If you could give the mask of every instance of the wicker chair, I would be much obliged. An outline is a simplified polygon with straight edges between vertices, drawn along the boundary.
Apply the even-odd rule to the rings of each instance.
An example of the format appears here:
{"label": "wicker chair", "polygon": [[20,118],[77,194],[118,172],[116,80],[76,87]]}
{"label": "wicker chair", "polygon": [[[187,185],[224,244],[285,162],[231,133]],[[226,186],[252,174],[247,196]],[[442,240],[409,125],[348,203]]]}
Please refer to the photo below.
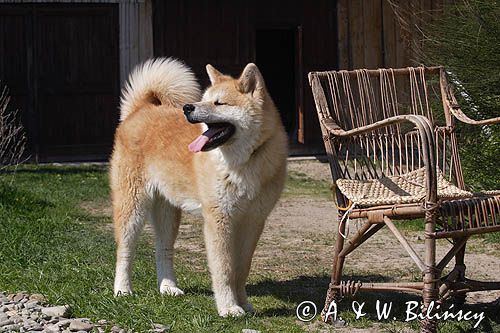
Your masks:
{"label": "wicker chair", "polygon": [[[400,291],[422,294],[425,312],[431,302],[443,300],[451,296],[457,301],[465,301],[466,292],[500,289],[500,282],[479,282],[465,278],[464,252],[467,240],[471,235],[500,231],[500,191],[468,192],[464,184],[455,128],[456,120],[473,125],[500,124],[500,117],[486,120],[472,120],[463,113],[457,103],[443,67],[393,69],[311,72],[309,77],[333,178],[339,214],[339,225],[334,252],[334,262],[323,315],[332,300],[340,301],[345,295],[353,295],[358,291]],[[391,231],[423,274],[423,282],[395,283],[362,283],[358,281],[342,281],[342,270],[345,257],[385,226]],[[397,219],[404,220],[424,218],[425,252],[421,258],[393,223]],[[449,238],[453,244],[450,251],[436,263],[436,239]],[[345,236],[349,219],[366,219],[354,235]],[[423,320],[422,332],[435,332],[437,326],[434,320]],[[447,274],[442,276],[443,269],[455,257],[455,267]]]}

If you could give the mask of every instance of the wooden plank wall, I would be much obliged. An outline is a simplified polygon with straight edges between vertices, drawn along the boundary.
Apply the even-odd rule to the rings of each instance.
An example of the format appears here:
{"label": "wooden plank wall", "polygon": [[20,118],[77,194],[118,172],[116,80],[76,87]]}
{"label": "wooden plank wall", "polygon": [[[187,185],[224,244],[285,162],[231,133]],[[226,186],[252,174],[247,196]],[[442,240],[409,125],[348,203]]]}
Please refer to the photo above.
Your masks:
{"label": "wooden plank wall", "polygon": [[383,0],[337,0],[338,37],[338,61],[339,69],[373,68],[386,67],[403,67],[418,64],[418,52],[421,38],[418,30],[425,22],[441,12],[444,4],[452,0],[411,0],[405,1]]}

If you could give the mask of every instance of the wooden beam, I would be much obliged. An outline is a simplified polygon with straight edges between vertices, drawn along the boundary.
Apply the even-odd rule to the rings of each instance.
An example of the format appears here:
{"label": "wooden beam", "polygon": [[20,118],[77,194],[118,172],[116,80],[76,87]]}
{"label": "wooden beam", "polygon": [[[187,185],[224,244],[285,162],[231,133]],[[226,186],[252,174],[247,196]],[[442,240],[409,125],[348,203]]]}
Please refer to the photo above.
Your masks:
{"label": "wooden beam", "polygon": [[447,231],[441,231],[437,232],[429,233],[429,237],[437,239],[446,238],[458,238],[478,234],[488,233],[500,231],[500,225],[496,225],[494,226],[482,227],[476,228],[472,228],[463,230]]}
{"label": "wooden beam", "polygon": [[451,249],[449,251],[441,260],[436,267],[438,270],[442,271],[452,258],[462,249],[469,237],[463,237],[459,242],[455,243]]}
{"label": "wooden beam", "polygon": [[[425,67],[426,73],[427,74],[431,74],[435,75],[439,74],[442,67],[440,66],[432,66],[430,67]],[[410,71],[408,67],[403,67],[405,68],[394,68],[392,71],[396,76],[401,75],[408,75],[409,71]],[[366,71],[368,75],[373,76],[379,76],[380,74],[379,70],[377,69],[367,69]],[[348,71],[348,75],[356,76],[357,74],[355,70]],[[321,76],[322,75],[326,75],[327,73],[328,72],[323,72],[319,71],[321,72],[313,72],[311,73],[316,73]]]}
{"label": "wooden beam", "polygon": [[337,0],[337,45],[338,65],[338,69],[347,69],[351,68],[350,63],[350,55],[349,48],[350,50],[349,31],[349,9],[348,11],[349,1],[347,0]]}
{"label": "wooden beam", "polygon": [[344,257],[350,253],[356,248],[364,242],[363,237],[368,230],[372,225],[370,222],[366,222],[357,232],[351,240],[348,240],[348,246],[344,247],[342,251],[339,254],[340,257]]}
{"label": "wooden beam", "polygon": [[425,270],[425,266],[423,261],[411,246],[393,223],[390,218],[389,218],[385,216],[384,218],[384,222],[405,249],[410,256],[414,261],[421,271],[424,272]]}

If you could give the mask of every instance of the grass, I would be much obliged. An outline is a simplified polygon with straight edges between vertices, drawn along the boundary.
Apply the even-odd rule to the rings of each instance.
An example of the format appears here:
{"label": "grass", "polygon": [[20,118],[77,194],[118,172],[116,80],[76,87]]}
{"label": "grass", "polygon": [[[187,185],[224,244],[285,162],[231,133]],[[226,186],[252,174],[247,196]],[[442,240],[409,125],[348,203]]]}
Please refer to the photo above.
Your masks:
{"label": "grass", "polygon": [[289,172],[286,186],[283,192],[283,197],[303,196],[307,196],[318,197],[328,199],[332,199],[332,194],[331,185],[324,181],[313,179],[309,177],[305,174],[301,172]]}
{"label": "grass", "polygon": [[[112,295],[112,281],[114,274],[114,242],[109,226],[109,217],[90,214],[81,208],[81,202],[99,204],[106,201],[109,195],[106,170],[98,167],[21,167],[15,175],[2,175],[0,182],[0,273],[0,290],[11,292],[21,291],[39,292],[47,295],[51,304],[72,304],[73,316],[97,319],[108,319],[124,327],[143,332],[151,328],[153,322],[168,325],[172,332],[240,332],[244,327],[275,332],[303,332],[293,317],[294,302],[266,295],[251,298],[257,308],[267,315],[222,319],[217,314],[211,293],[208,271],[194,272],[180,262],[175,262],[180,286],[188,295],[180,298],[162,297],[157,293],[153,251],[148,234],[142,238],[134,265],[133,278],[136,296],[116,298]],[[257,285],[262,281],[254,280],[253,284]],[[283,309],[287,310],[283,316]]]}
{"label": "grass", "polygon": [[[133,280],[136,292],[134,296],[117,298],[112,295],[115,247],[110,226],[110,217],[98,209],[92,213],[82,206],[106,207],[109,199],[106,170],[102,167],[78,167],[22,166],[15,175],[6,173],[0,175],[0,290],[11,292],[23,291],[46,294],[51,304],[71,304],[74,317],[87,317],[93,320],[107,319],[122,327],[145,333],[154,322],[169,326],[171,332],[239,332],[246,327],[264,332],[298,332],[333,329],[317,321],[307,324],[299,323],[295,316],[295,307],[304,300],[312,300],[320,309],[328,281],[328,267],[321,271],[306,269],[298,276],[284,280],[273,273],[252,273],[248,288],[251,301],[258,310],[258,314],[226,319],[218,317],[210,288],[210,279],[205,265],[196,268],[183,259],[194,257],[203,264],[205,258],[198,258],[196,253],[181,249],[176,261],[179,285],[187,294],[183,297],[176,298],[161,296],[157,293],[153,249],[150,235],[145,233],[139,245],[133,272]],[[303,174],[290,173],[284,197],[305,196],[327,198],[331,196],[328,184],[310,179]],[[370,327],[376,323],[373,294],[365,294],[355,300],[367,302],[368,316],[356,321],[347,301],[341,304],[340,315],[355,327]],[[463,332],[471,326],[467,323],[447,322],[441,332]],[[397,332],[409,325],[400,320],[381,323],[385,330]],[[382,300],[401,302],[401,295],[381,295],[375,296]],[[419,325],[413,321],[409,326],[416,329]],[[488,318],[487,325],[496,324]],[[357,272],[362,278],[368,275]]]}

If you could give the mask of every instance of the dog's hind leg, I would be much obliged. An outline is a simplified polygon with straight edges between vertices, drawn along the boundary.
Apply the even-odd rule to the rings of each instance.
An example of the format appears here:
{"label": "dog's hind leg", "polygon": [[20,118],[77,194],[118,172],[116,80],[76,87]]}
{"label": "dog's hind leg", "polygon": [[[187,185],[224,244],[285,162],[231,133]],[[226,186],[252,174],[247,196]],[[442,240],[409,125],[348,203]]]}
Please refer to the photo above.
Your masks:
{"label": "dog's hind leg", "polygon": [[182,290],[177,287],[175,272],[173,267],[174,247],[175,240],[177,236],[181,217],[180,210],[169,203],[161,196],[157,194],[153,202],[151,213],[151,221],[154,228],[156,240],[156,254],[157,276],[160,293],[175,296],[184,294]]}
{"label": "dog's hind leg", "polygon": [[117,198],[117,194],[114,199],[113,206],[114,211],[113,215],[114,221],[115,237],[117,245],[116,270],[114,285],[114,293],[116,296],[132,294],[131,274],[132,264],[136,248],[137,241],[143,226],[148,203],[145,197],[141,195],[141,200],[136,197],[121,197]]}

